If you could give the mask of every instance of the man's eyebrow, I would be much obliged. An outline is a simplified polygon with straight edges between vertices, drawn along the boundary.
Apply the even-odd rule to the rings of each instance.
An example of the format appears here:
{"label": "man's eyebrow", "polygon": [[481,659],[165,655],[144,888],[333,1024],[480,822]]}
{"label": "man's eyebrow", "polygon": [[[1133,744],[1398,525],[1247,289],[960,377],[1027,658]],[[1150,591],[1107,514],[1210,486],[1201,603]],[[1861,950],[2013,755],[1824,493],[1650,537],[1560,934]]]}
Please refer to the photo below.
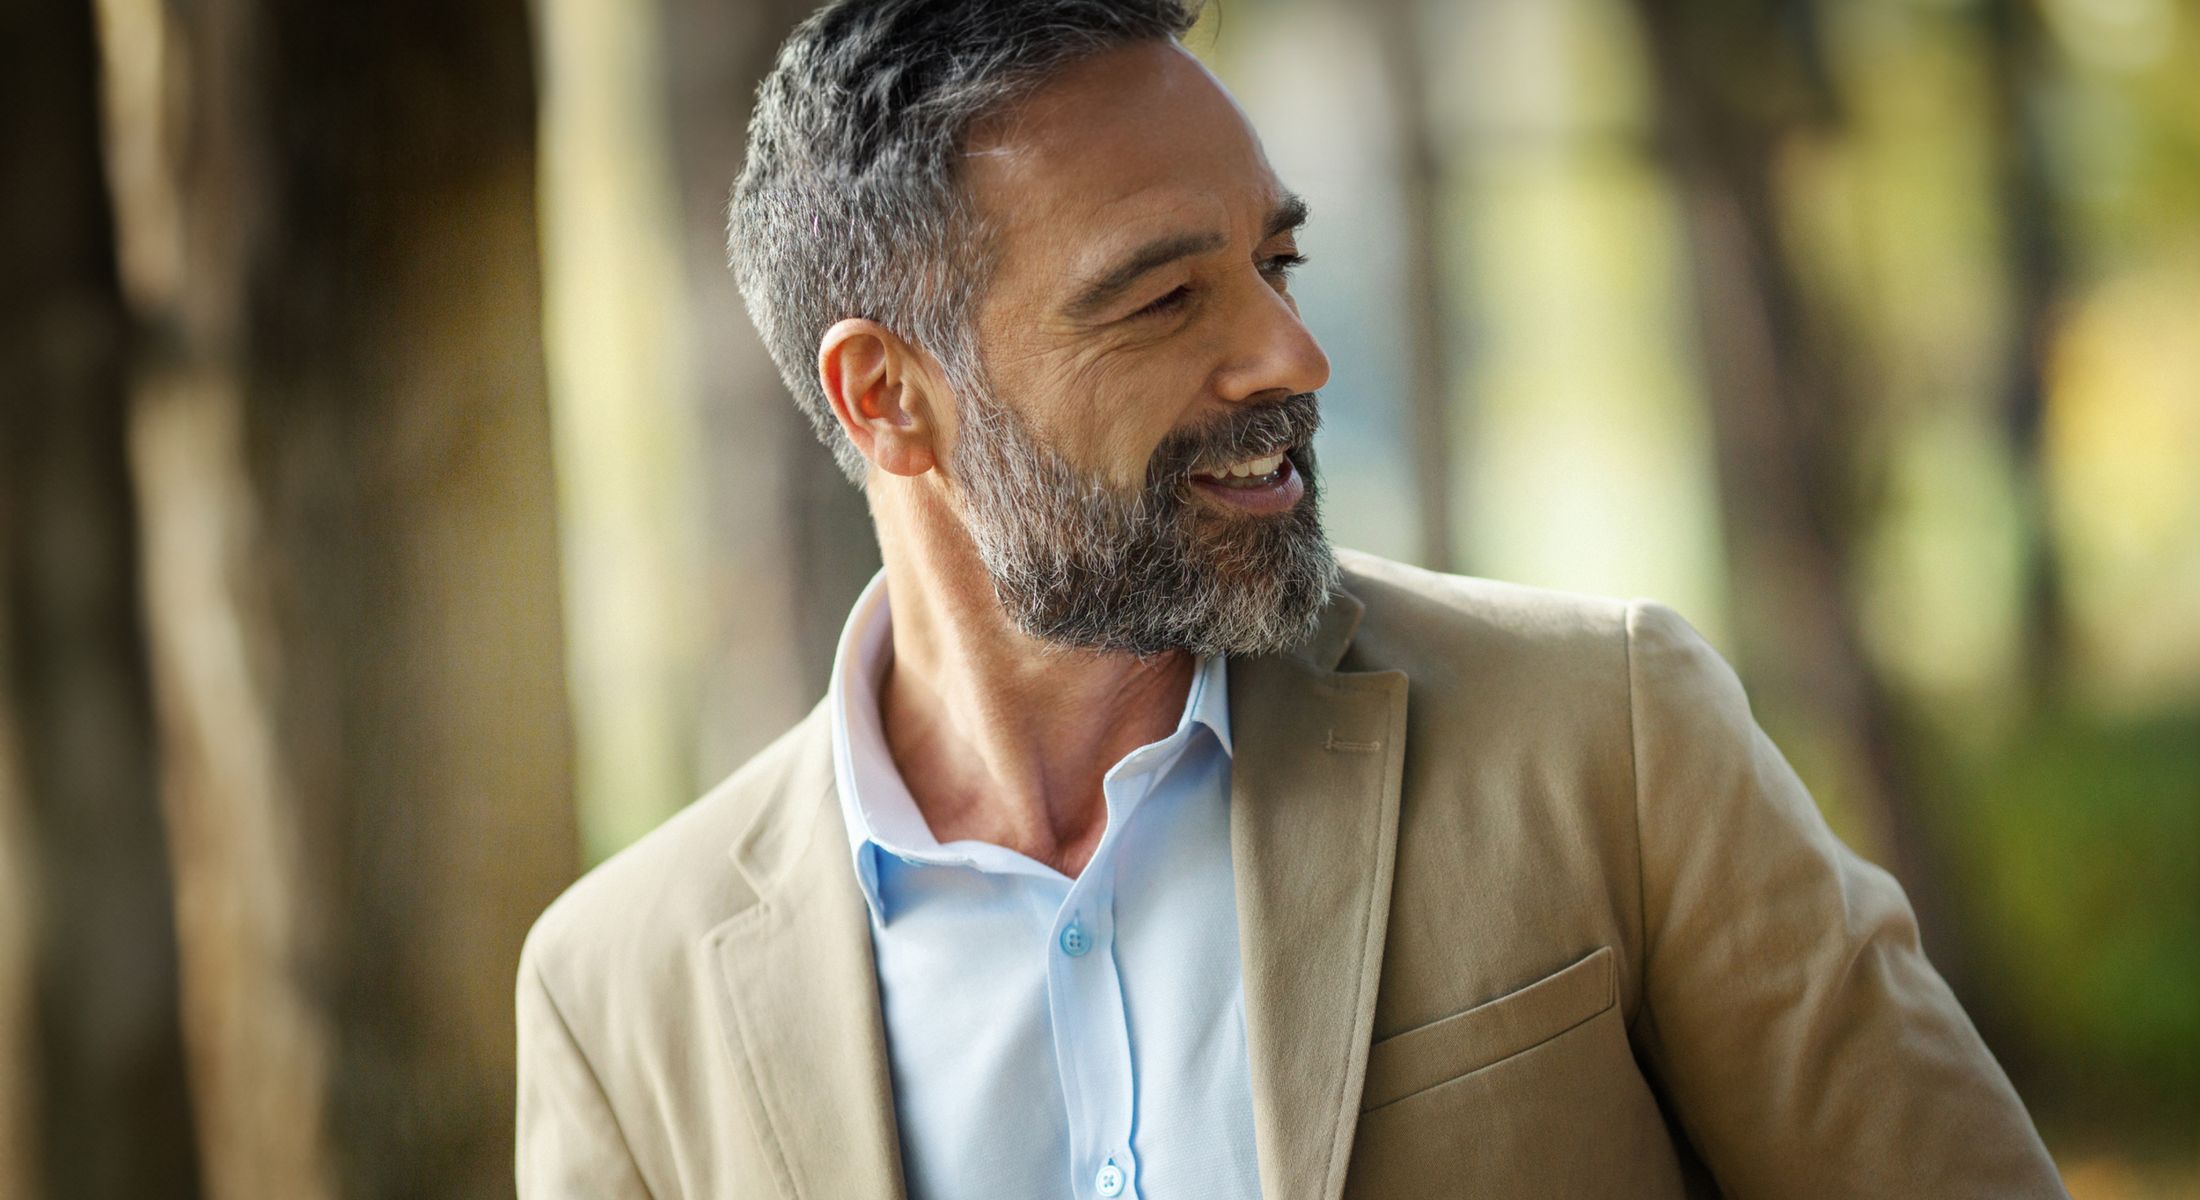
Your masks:
{"label": "man's eyebrow", "polygon": [[[1214,251],[1226,244],[1224,234],[1212,232],[1167,234],[1142,245],[1079,290],[1064,310],[1073,317],[1087,317],[1105,308],[1144,275],[1181,258]],[[1285,232],[1295,231],[1306,222],[1309,210],[1304,199],[1288,192],[1271,213],[1260,240],[1264,242]]]}
{"label": "man's eyebrow", "polygon": [[1270,217],[1263,235],[1263,242],[1286,232],[1295,232],[1307,223],[1310,213],[1307,202],[1299,195],[1287,192],[1277,204]]}

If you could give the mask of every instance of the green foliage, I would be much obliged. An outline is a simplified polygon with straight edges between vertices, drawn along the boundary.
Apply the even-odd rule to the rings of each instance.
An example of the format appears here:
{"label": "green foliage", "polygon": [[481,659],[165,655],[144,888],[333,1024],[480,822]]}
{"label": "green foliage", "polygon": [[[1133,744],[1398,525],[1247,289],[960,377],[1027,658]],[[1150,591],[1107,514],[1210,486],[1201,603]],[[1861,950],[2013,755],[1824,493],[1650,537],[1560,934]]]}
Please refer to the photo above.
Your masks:
{"label": "green foliage", "polygon": [[1973,766],[1959,814],[1976,883],[1974,923],[2004,1008],[2022,1024],[2045,1072],[2059,1078],[2063,1107],[2145,1113],[2156,1127],[2191,1129],[2200,1116],[2200,712],[2180,712],[2121,722],[2070,714],[2037,719],[1994,756]]}

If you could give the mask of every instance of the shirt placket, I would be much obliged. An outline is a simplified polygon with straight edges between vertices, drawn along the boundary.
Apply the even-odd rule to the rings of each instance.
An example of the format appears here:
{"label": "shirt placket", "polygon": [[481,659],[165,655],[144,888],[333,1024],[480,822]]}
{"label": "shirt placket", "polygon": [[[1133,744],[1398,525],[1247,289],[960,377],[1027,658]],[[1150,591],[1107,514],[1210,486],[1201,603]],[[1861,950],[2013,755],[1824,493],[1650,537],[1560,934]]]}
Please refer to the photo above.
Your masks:
{"label": "shirt placket", "polygon": [[1109,825],[1091,860],[1067,890],[1055,916],[1048,954],[1048,991],[1050,1015],[1070,1125],[1070,1194],[1112,1200],[1138,1196],[1137,1161],[1131,1150],[1135,1116],[1135,1096],[1130,1038],[1115,947],[1113,848],[1124,825],[1152,787],[1172,752],[1157,744],[1137,752],[1102,784],[1110,812]]}

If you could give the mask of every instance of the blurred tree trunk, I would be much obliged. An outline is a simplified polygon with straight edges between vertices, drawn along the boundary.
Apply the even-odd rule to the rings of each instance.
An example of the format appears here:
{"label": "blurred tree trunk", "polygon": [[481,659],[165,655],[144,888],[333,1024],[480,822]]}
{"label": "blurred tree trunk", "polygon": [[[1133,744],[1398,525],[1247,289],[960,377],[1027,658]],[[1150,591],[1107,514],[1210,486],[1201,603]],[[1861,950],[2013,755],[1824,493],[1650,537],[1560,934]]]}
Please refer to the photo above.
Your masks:
{"label": "blurred tree trunk", "polygon": [[[0,1195],[30,1198],[41,1195],[34,1123],[39,1117],[32,995],[35,983],[33,965],[34,884],[29,853],[27,801],[14,736],[16,725],[8,686],[0,686]],[[4,639],[0,639],[0,679],[12,678],[13,668]],[[0,586],[0,629],[10,620],[7,589]],[[0,558],[6,557],[7,515],[0,510]],[[180,1042],[177,1066],[181,1070]]]}
{"label": "blurred tree trunk", "polygon": [[523,930],[577,869],[541,328],[531,38],[523,0],[327,6],[295,0],[203,0],[139,13],[166,26],[162,106],[156,172],[122,207],[135,298],[161,333],[134,447],[144,501],[162,719],[168,740],[188,1030],[211,1192],[229,1198],[492,1196],[511,1193],[512,984]]}
{"label": "blurred tree trunk", "polygon": [[1380,0],[1374,9],[1399,169],[1398,193],[1402,212],[1402,301],[1406,318],[1406,404],[1413,448],[1413,487],[1419,503],[1419,562],[1436,571],[1453,571],[1456,556],[1453,466],[1462,453],[1454,438],[1455,383],[1448,352],[1445,270],[1448,257],[1440,211],[1443,198],[1444,158],[1433,121],[1427,56],[1430,39],[1420,0]]}
{"label": "blurred tree trunk", "polygon": [[2001,409],[2002,427],[2014,471],[2024,540],[2019,625],[2027,688],[2035,710],[2059,704],[2068,673],[2065,600],[2051,508],[2044,445],[2047,360],[2052,348],[2064,270],[2038,90],[2046,51],[2041,12],[2027,0],[1992,0],[1985,8],[1991,111],[1999,128],[1996,209],[2004,223],[2008,336]]}
{"label": "blurred tree trunk", "polygon": [[708,668],[698,706],[701,720],[701,782],[715,781],[794,722],[822,695],[840,630],[858,593],[880,565],[864,495],[846,482],[791,397],[750,322],[727,263],[726,222],[731,185],[742,168],[752,96],[790,30],[817,7],[817,0],[756,0],[738,5],[695,0],[663,0],[663,31],[670,138],[684,230],[690,378],[698,393],[709,509]]}
{"label": "blurred tree trunk", "polygon": [[126,326],[99,142],[98,59],[91,8],[58,0],[28,0],[0,16],[0,155],[11,174],[0,194],[0,617],[0,717],[12,721],[0,785],[8,829],[24,838],[9,848],[10,921],[22,955],[0,967],[27,967],[29,979],[0,982],[12,994],[0,1017],[27,1017],[30,1029],[0,1028],[0,1115],[18,1127],[0,1130],[0,1192],[16,1197],[196,1197],[200,1182],[179,1022],[175,924],[160,803],[149,672],[139,599],[139,541],[126,458]]}
{"label": "blurred tree trunk", "polygon": [[1948,900],[1951,866],[1918,796],[1909,728],[1897,708],[1898,698],[1865,654],[1850,582],[1865,516],[1864,483],[1871,475],[1859,428],[1864,411],[1861,349],[1828,306],[1816,305],[1786,234],[1776,176],[1784,140],[1835,120],[1835,101],[1814,42],[1816,13],[1806,1],[1766,6],[1718,0],[1643,0],[1641,6],[1663,139],[1675,166],[1691,247],[1739,651],[1767,708],[1804,713],[1833,739],[1850,795],[1885,847],[1914,905],[1933,961],[1962,991],[1971,960]]}

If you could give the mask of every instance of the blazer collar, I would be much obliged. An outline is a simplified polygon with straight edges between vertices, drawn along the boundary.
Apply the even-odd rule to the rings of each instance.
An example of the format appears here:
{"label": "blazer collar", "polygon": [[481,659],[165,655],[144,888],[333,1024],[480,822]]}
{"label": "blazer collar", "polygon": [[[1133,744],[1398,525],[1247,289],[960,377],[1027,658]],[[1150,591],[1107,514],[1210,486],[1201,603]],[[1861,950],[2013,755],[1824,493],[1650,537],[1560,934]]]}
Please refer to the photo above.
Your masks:
{"label": "blazer collar", "polygon": [[834,786],[829,718],[821,703],[798,728],[795,761],[759,816],[732,844],[729,854],[758,899],[711,929],[703,938],[703,955],[715,975],[718,1009],[735,1073],[752,1099],[749,1112],[779,1194],[791,1200],[821,1200],[849,1195],[901,1200],[904,1193],[883,1024],[870,939],[869,915],[851,869]]}
{"label": "blazer collar", "polygon": [[[1404,748],[1406,681],[1402,672],[1339,672],[1365,610],[1358,598],[1337,590],[1308,641],[1289,653],[1232,661],[1227,677],[1234,746],[1230,822],[1256,1138],[1264,1195],[1270,1200],[1333,1200],[1340,1195],[1356,1122],[1387,925]],[[791,1200],[905,1196],[867,908],[847,857],[848,837],[836,794],[828,713],[822,703],[795,732],[801,745],[777,793],[729,852],[759,900],[710,930],[703,947],[715,970],[734,1068],[756,1099],[753,1113],[780,1192]]]}
{"label": "blazer collar", "polygon": [[1327,608],[1316,635],[1295,653],[1233,662],[1229,689],[1239,748],[1233,764],[1230,822],[1257,1150],[1266,1200],[1332,1200],[1341,1195],[1361,1099],[1389,913],[1405,743],[1407,682],[1403,672],[1338,672],[1365,610],[1360,600],[1340,591]]}
{"label": "blazer collar", "polygon": [[1284,655],[1323,672],[1335,670],[1356,635],[1365,612],[1365,606],[1355,595],[1341,588],[1333,589],[1319,617],[1315,632],[1302,644]]}

